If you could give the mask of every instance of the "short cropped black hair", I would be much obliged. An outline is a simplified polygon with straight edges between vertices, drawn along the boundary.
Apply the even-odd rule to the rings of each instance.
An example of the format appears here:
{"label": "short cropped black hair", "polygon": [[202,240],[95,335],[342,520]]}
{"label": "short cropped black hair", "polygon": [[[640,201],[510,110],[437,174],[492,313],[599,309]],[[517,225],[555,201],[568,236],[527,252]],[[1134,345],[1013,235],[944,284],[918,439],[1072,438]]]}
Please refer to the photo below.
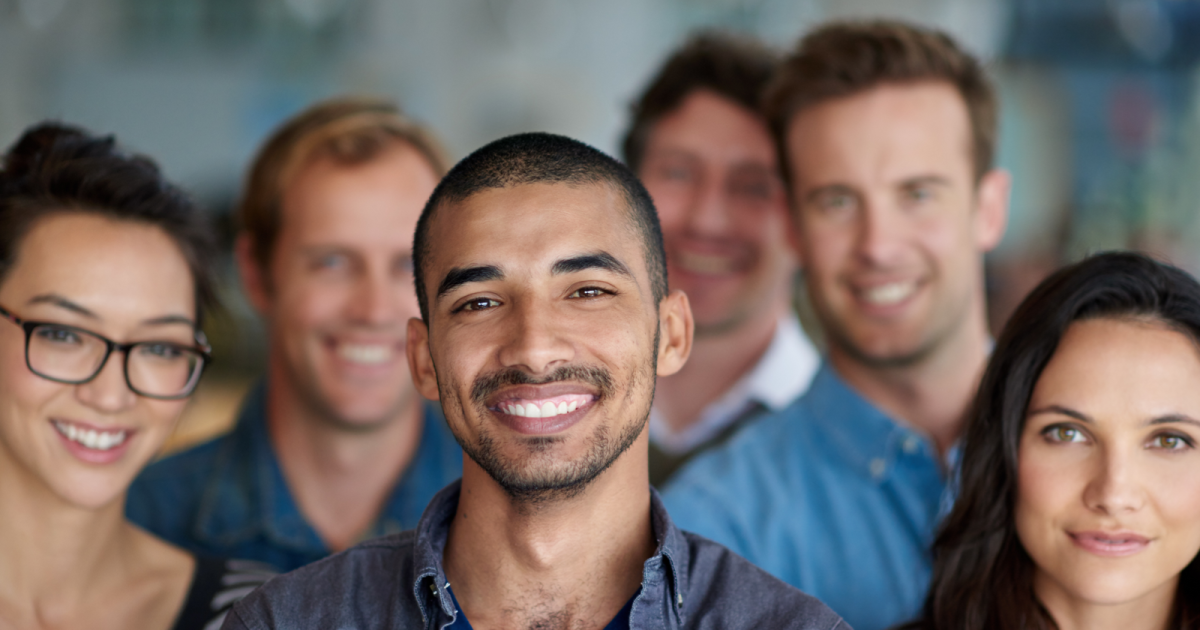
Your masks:
{"label": "short cropped black hair", "polygon": [[632,226],[642,237],[645,260],[655,301],[660,302],[668,293],[666,265],[661,227],[651,198],[636,176],[617,160],[586,144],[564,136],[540,132],[514,135],[497,140],[477,150],[454,166],[438,185],[427,202],[416,228],[413,247],[415,285],[422,318],[429,324],[429,310],[425,279],[426,265],[433,246],[428,241],[429,227],[436,212],[446,204],[460,202],[484,190],[540,183],[559,183],[576,186],[606,183],[621,193],[625,200]]}

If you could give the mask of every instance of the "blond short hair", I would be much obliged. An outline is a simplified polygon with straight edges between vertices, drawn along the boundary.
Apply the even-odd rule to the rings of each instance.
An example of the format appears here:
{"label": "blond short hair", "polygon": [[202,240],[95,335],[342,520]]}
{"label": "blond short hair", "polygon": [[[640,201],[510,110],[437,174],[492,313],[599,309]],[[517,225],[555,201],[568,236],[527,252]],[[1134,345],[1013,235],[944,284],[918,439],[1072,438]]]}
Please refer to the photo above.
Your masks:
{"label": "blond short hair", "polygon": [[237,210],[240,229],[250,238],[255,263],[266,270],[282,225],[281,201],[285,189],[302,169],[315,161],[326,159],[345,166],[359,165],[375,159],[386,149],[398,143],[406,144],[417,150],[428,162],[439,178],[447,172],[450,164],[441,143],[429,129],[407,117],[395,104],[386,100],[360,97],[343,97],[317,103],[287,121],[270,136],[253,161],[244,193]]}

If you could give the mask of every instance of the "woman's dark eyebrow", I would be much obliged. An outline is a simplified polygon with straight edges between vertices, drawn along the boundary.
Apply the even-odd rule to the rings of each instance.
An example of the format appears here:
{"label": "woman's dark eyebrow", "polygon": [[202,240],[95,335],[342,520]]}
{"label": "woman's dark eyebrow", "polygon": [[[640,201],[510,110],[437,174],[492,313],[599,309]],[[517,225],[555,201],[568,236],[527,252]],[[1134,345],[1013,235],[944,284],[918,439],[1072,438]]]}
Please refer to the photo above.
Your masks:
{"label": "woman's dark eyebrow", "polygon": [[1200,421],[1184,414],[1170,414],[1150,420],[1147,424],[1151,426],[1155,425],[1175,423],[1182,423],[1191,424],[1200,427]]}
{"label": "woman's dark eyebrow", "polygon": [[[51,293],[36,296],[28,301],[26,305],[43,304],[48,304],[59,307],[91,319],[100,320],[100,316],[88,309],[58,294]],[[194,328],[196,327],[195,321],[189,317],[174,314],[143,320],[142,325],[157,325],[184,324]]]}
{"label": "woman's dark eyebrow", "polygon": [[1049,406],[1031,410],[1027,413],[1027,417],[1047,413],[1065,415],[1073,418],[1087,424],[1093,424],[1093,420],[1088,416],[1078,411],[1057,405],[1047,405]]}
{"label": "woman's dark eyebrow", "polygon": [[184,324],[194,328],[197,326],[192,319],[182,315],[167,315],[142,321],[143,325],[148,325],[152,326],[178,324]]}
{"label": "woman's dark eyebrow", "polygon": [[555,275],[572,273],[592,269],[603,269],[624,276],[632,280],[634,276],[627,266],[609,253],[601,251],[597,253],[584,255],[560,260],[553,265],[551,273]]}
{"label": "woman's dark eyebrow", "polygon": [[50,293],[36,296],[28,301],[26,305],[43,304],[50,304],[76,313],[92,319],[101,319],[97,314],[82,306],[58,294]]}

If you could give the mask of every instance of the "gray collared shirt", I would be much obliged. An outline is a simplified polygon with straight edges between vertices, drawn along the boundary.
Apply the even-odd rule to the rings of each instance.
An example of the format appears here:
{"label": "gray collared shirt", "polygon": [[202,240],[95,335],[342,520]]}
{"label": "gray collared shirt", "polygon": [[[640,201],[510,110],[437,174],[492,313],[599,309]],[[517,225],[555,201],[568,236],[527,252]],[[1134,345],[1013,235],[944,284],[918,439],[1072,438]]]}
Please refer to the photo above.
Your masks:
{"label": "gray collared shirt", "polygon": [[[451,521],[457,507],[461,482],[455,482],[440,492],[429,504],[416,529],[362,543],[354,548],[275,579],[239,603],[225,621],[225,630],[284,628],[360,629],[373,628],[419,628],[439,630],[454,622],[456,612],[441,563]],[[652,519],[658,551],[644,563],[642,588],[633,603],[630,619],[631,629],[714,629],[761,628],[809,630],[850,630],[846,624],[822,603],[781,582],[716,543],[674,527],[656,492],[651,491]]]}

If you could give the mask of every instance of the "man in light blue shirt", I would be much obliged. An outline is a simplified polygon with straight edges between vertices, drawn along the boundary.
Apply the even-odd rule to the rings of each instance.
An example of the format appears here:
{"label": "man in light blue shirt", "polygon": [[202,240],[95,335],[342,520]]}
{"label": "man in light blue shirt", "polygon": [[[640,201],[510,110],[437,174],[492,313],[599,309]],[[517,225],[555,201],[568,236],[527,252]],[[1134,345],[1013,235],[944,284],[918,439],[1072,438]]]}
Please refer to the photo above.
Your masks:
{"label": "man in light blue shirt", "polygon": [[929,552],[963,418],[990,349],[984,295],[983,254],[1000,241],[1007,217],[1009,175],[993,167],[996,118],[995,96],[978,63],[944,35],[896,22],[827,25],[807,36],[777,73],[765,99],[767,116],[785,164],[797,247],[813,307],[827,335],[828,355],[806,395],[783,412],[766,417],[682,470],[663,497],[680,525],[721,542],[791,584],[822,599],[858,630],[880,630],[913,617],[922,602],[930,574]]}
{"label": "man in light blue shirt", "polygon": [[248,398],[232,433],[149,466],[131,487],[126,508],[130,519],[166,540],[196,552],[261,560],[288,571],[371,537],[414,527],[429,499],[460,475],[462,453],[435,403],[426,403],[413,386],[404,349],[408,319],[419,315],[412,271],[412,236],[424,204],[448,166],[433,135],[384,100],[346,98],[321,102],[292,118],[272,134],[255,159],[239,210],[242,227],[235,253],[248,299],[266,321],[269,337],[266,377]]}

